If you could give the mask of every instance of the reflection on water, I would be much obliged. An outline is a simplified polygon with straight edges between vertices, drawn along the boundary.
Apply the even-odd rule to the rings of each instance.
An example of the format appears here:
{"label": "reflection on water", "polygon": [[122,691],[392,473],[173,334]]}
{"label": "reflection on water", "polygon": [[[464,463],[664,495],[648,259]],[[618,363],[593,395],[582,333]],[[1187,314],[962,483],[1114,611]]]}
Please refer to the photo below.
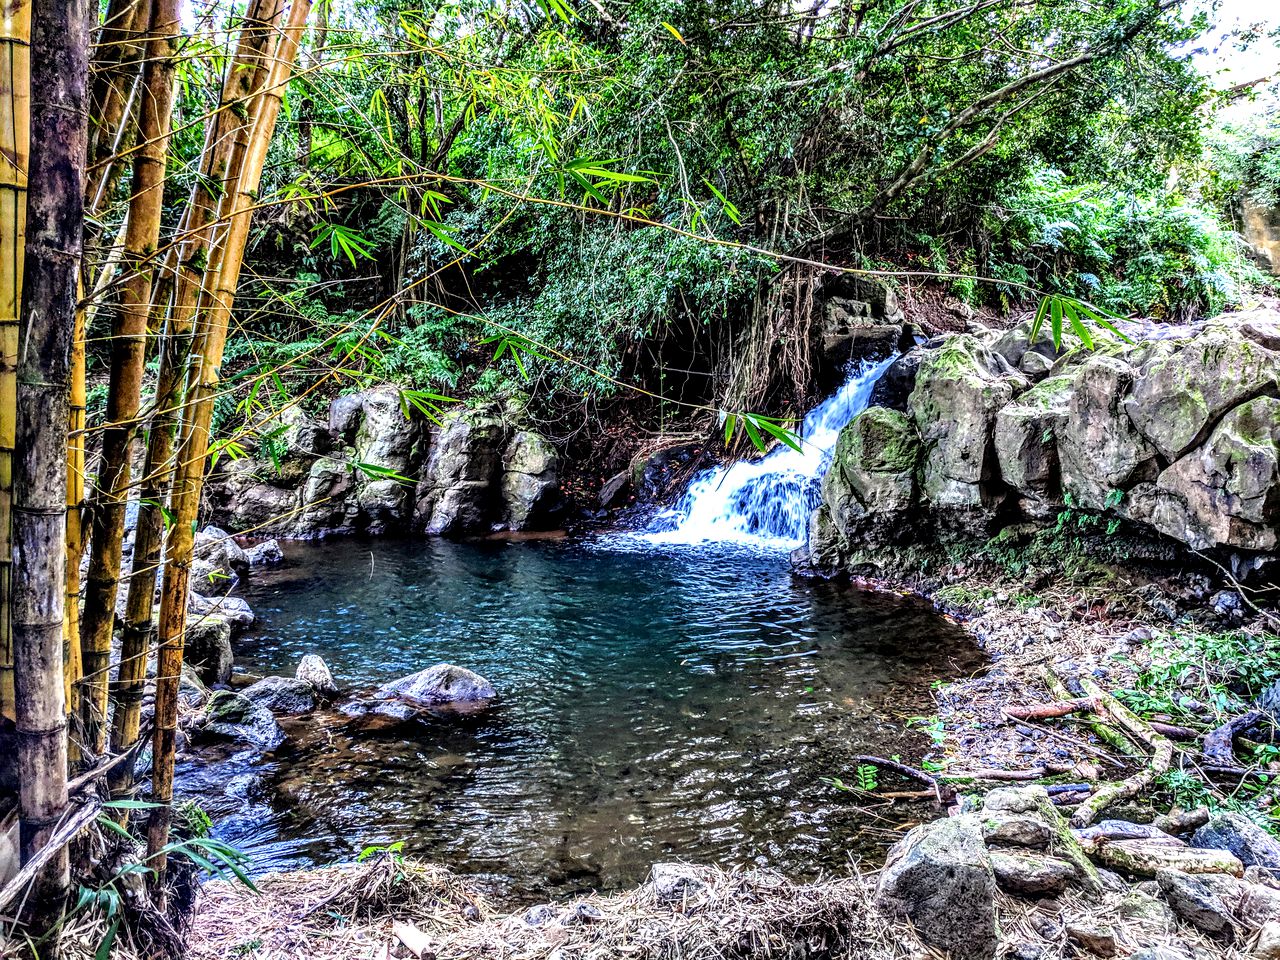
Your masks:
{"label": "reflection on water", "polygon": [[854,854],[867,852],[868,816],[821,778],[850,774],[843,759],[853,753],[919,752],[923,744],[902,732],[905,717],[931,711],[930,682],[974,668],[978,657],[959,631],[920,605],[857,591],[841,584],[793,578],[782,556],[719,548],[666,552],[624,540],[462,544],[379,540],[286,545],[287,567],[258,575],[247,595],[260,623],[237,647],[239,668],[256,673],[290,673],[303,654],[320,653],[343,685],[357,691],[444,660],[468,667],[491,679],[501,699],[480,715],[425,719],[388,731],[352,735],[340,713],[289,721],[290,742],[266,759],[187,763],[179,787],[202,797],[222,836],[248,850],[260,869],[347,859],[369,844],[403,840],[406,849],[470,874],[484,874],[516,900],[631,884],[655,861],[679,857],[725,865],[768,864],[799,876],[843,867]]}

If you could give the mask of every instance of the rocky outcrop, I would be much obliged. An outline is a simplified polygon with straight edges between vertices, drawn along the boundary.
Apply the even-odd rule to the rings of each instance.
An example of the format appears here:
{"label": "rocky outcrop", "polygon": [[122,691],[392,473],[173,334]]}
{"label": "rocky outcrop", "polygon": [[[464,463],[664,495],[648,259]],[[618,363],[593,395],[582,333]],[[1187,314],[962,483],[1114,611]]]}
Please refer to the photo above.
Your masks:
{"label": "rocky outcrop", "polygon": [[263,532],[289,538],[310,538],[361,531],[378,532],[417,530],[445,536],[466,536],[498,530],[550,529],[560,519],[559,454],[543,436],[512,424],[516,417],[494,408],[456,411],[437,424],[420,412],[398,387],[383,385],[332,401],[326,423],[316,422],[295,406],[286,410],[262,431],[255,454],[219,464],[208,485],[208,504],[215,519],[232,529]]}
{"label": "rocky outcrop", "polygon": [[940,348],[924,356],[907,407],[922,441],[921,488],[923,496],[935,507],[970,509],[991,506],[995,488],[989,483],[996,466],[991,445],[991,433],[996,416],[1029,382],[975,337],[963,336],[948,339]]}
{"label": "rocky outcrop", "polygon": [[1129,521],[1136,534],[1169,539],[1195,550],[1223,550],[1234,563],[1274,555],[1280,545],[1280,351],[1271,348],[1280,334],[1280,313],[1256,311],[1217,318],[1198,327],[1148,331],[1166,338],[1108,343],[1094,352],[1078,347],[1064,353],[1025,340],[1026,331],[954,335],[923,347],[904,415],[872,406],[845,427],[809,533],[808,560],[820,568],[835,568],[864,545],[925,541],[960,526],[964,533],[986,533],[1002,524],[1051,521],[1066,507]]}

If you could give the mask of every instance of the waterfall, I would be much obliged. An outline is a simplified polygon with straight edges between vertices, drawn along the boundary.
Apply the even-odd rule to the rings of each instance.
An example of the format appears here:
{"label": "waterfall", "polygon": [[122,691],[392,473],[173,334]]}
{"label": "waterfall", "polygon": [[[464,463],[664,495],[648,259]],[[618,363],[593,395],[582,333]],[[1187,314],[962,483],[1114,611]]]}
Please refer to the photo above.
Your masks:
{"label": "waterfall", "polygon": [[875,383],[895,358],[860,365],[838,392],[810,412],[803,422],[800,452],[780,444],[759,460],[740,461],[698,473],[675,506],[656,516],[644,539],[658,544],[696,544],[710,542],[734,542],[777,550],[789,550],[803,544],[810,514],[818,503],[820,483],[841,429],[868,404]]}

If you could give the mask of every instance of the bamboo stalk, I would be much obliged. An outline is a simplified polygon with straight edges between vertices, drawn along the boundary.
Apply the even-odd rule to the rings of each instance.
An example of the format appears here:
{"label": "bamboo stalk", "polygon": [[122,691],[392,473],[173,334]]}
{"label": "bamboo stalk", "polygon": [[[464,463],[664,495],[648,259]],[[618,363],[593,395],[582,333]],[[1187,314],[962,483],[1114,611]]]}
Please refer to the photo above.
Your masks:
{"label": "bamboo stalk", "polygon": [[[65,697],[68,716],[78,715],[79,685],[83,675],[79,623],[80,562],[83,553],[82,507],[84,500],[86,393],[86,312],[79,306],[75,315],[69,364],[68,429],[66,493],[65,564],[65,591],[63,625],[63,656]],[[74,765],[81,759],[80,741],[72,735],[68,741],[69,758]]]}
{"label": "bamboo stalk", "polygon": [[152,796],[158,806],[152,811],[148,827],[149,864],[156,870],[157,889],[163,897],[164,857],[171,820],[178,687],[182,663],[190,566],[207,454],[212,414],[222,356],[256,196],[280,108],[283,89],[290,76],[311,4],[310,0],[294,0],[254,113],[254,122],[235,192],[223,197],[229,207],[218,270],[204,288],[212,292],[207,314],[201,318],[189,373],[185,425],[179,449],[171,502],[174,520],[169,532],[159,621]]}
{"label": "bamboo stalk", "polygon": [[[14,473],[12,602],[18,742],[20,853],[24,865],[36,858],[51,839],[67,807],[67,750],[62,658],[69,357],[74,326],[83,234],[84,161],[87,144],[86,76],[88,67],[89,11],[87,0],[35,0],[32,11],[31,132],[36,149],[30,155],[26,252],[20,335]],[[62,850],[41,870],[33,903],[36,922],[50,920],[60,912],[68,887],[68,859]]]}
{"label": "bamboo stalk", "polygon": [[10,600],[12,553],[12,468],[16,426],[18,328],[24,258],[30,98],[30,7],[26,0],[4,0],[0,7],[0,87],[8,94],[0,97],[0,719],[15,719],[13,656]]}
{"label": "bamboo stalk", "polygon": [[83,624],[84,691],[81,717],[88,747],[97,755],[105,750],[110,655],[120,577],[126,506],[131,484],[131,451],[140,407],[154,267],[150,265],[159,241],[165,175],[174,95],[175,49],[179,20],[176,0],[155,0],[147,33],[142,102],[139,119],[141,145],[134,155],[132,188],[123,253],[125,276],[112,333],[109,389],[92,524],[92,541]]}
{"label": "bamboo stalk", "polygon": [[93,72],[90,79],[92,127],[89,148],[89,163],[86,178],[86,200],[93,206],[97,206],[114,168],[112,159],[124,141],[130,113],[127,108],[145,46],[144,35],[151,18],[152,0],[111,0],[94,46]]}
{"label": "bamboo stalk", "polygon": [[[235,177],[226,177],[225,170],[240,171],[235,131],[249,123],[248,111],[237,108],[259,92],[253,84],[266,73],[258,68],[281,12],[280,0],[252,0],[235,54],[225,78],[219,110],[209,119],[200,173],[178,229],[179,241],[166,268],[166,278],[153,297],[153,326],[159,327],[173,290],[174,303],[163,333],[155,402],[156,415],[151,419],[135,538],[133,565],[126,604],[119,676],[113,695],[111,747],[116,754],[132,748],[139,737],[140,713],[153,619],[153,604],[163,536],[163,516],[160,507],[169,486],[185,369],[190,350],[194,314],[202,273],[197,264],[208,255],[209,223],[215,218],[217,196],[208,185],[216,182],[214,170],[223,170],[224,194],[235,189]],[[113,797],[126,797],[134,784],[130,765],[121,765],[109,778]]]}

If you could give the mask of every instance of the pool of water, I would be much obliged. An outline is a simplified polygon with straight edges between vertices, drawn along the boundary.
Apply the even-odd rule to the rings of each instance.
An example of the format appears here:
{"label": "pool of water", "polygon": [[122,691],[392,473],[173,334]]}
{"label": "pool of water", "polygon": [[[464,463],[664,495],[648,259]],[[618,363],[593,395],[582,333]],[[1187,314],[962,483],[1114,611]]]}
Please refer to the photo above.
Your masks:
{"label": "pool of water", "polygon": [[290,674],[303,654],[318,652],[352,693],[446,660],[487,676],[500,696],[483,714],[420,719],[389,730],[356,732],[337,710],[289,722],[286,746],[264,758],[190,759],[181,770],[180,791],[198,795],[223,836],[248,852],[261,870],[350,859],[368,845],[404,841],[405,850],[483,878],[513,902],[629,885],[643,878],[651,863],[679,858],[725,865],[767,865],[801,876],[845,870],[852,857],[874,856],[908,812],[877,810],[831,786],[826,777],[853,778],[848,757],[859,752],[919,757],[929,744],[907,719],[932,710],[931,682],[975,670],[980,657],[960,630],[917,602],[859,591],[845,584],[793,577],[784,555],[733,548],[666,548],[620,539],[469,543],[349,540],[285,545],[286,566],[257,574],[244,594],[260,619],[237,644],[238,670]]}

